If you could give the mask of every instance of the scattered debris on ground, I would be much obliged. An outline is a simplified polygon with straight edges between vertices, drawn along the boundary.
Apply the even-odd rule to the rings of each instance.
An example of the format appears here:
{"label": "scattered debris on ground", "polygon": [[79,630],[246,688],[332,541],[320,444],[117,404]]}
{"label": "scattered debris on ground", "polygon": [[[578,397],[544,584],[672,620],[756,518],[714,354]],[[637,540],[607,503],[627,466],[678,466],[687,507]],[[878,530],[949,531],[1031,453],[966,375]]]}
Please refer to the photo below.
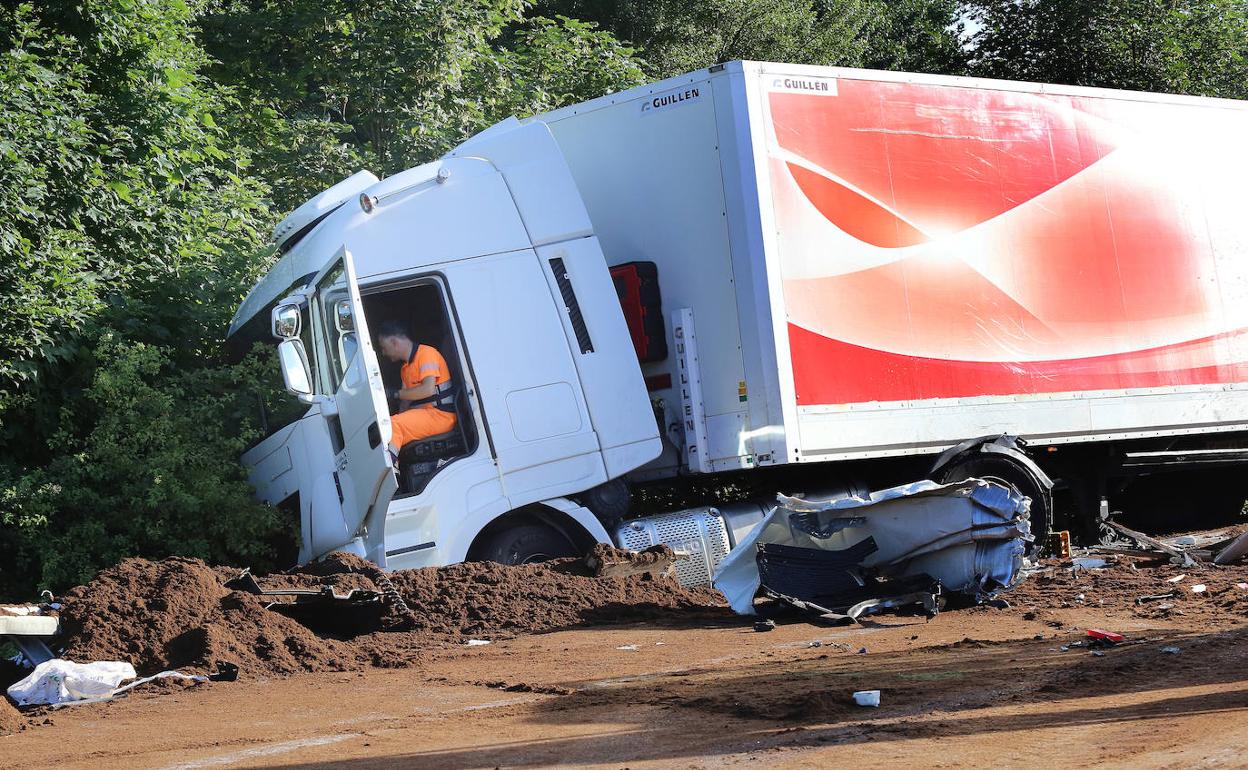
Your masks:
{"label": "scattered debris on ground", "polygon": [[37,664],[54,658],[46,643],[58,634],[60,604],[52,601],[51,592],[44,592],[47,601],[36,604],[0,605],[0,657],[13,657],[19,653],[24,660]]}
{"label": "scattered debris on ground", "polygon": [[[1124,610],[1141,619],[1187,617],[1193,631],[1201,630],[1205,621],[1233,617],[1248,618],[1248,590],[1237,587],[1248,580],[1248,565],[1238,564],[1223,567],[1199,563],[1179,573],[1177,565],[1150,556],[1111,554],[1106,557],[1106,566],[1090,569],[1079,566],[1078,557],[1071,560],[1046,560],[1009,594],[1011,605],[1026,612],[1041,614],[1056,609],[1076,607]],[[1202,591],[1191,590],[1201,585]]]}
{"label": "scattered debris on ground", "polygon": [[1096,552],[1162,558],[1168,558],[1172,563],[1186,567],[1198,563],[1210,563],[1220,565],[1243,563],[1248,555],[1248,525],[1240,525],[1218,529],[1155,538],[1128,528],[1108,518],[1102,521],[1103,531],[1102,543],[1091,549]]}
{"label": "scattered debris on ground", "polygon": [[[1171,545],[1129,528],[1110,520],[1106,520],[1102,523],[1110,531],[1126,537],[1130,541],[1145,552],[1154,551],[1169,556],[1172,562],[1187,567],[1193,566],[1196,562],[1192,555],[1178,545]],[[1128,552],[1124,546],[1113,543],[1102,546],[1102,550],[1120,550],[1124,552]]]}

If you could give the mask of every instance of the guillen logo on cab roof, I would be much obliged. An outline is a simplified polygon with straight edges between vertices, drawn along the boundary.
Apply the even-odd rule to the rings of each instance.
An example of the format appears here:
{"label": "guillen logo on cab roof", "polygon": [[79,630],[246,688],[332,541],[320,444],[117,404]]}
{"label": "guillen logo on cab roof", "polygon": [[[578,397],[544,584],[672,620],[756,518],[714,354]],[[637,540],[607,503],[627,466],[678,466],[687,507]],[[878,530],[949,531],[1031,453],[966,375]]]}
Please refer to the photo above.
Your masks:
{"label": "guillen logo on cab roof", "polygon": [[833,96],[837,95],[837,82],[834,78],[778,76],[771,81],[771,91],[778,91],[804,93],[815,95],[824,95]]}
{"label": "guillen logo on cab roof", "polygon": [[643,101],[640,110],[642,114],[648,114],[660,110],[696,101],[700,101],[702,97],[701,86],[689,86],[684,88],[652,95]]}

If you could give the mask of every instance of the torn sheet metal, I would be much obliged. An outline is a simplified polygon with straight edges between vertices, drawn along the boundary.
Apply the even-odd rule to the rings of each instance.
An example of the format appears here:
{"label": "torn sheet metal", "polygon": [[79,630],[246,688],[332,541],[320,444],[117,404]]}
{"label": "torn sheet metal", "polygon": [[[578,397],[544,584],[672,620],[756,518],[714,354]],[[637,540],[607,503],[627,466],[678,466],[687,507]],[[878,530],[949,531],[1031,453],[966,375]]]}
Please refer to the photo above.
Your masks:
{"label": "torn sheet metal", "polygon": [[1170,557],[1171,562],[1185,568],[1196,566],[1197,561],[1183,549],[1166,543],[1124,526],[1107,518],[1102,521],[1103,527],[1114,533],[1124,535],[1144,549],[1154,551]]}
{"label": "torn sheet metal", "polygon": [[771,547],[775,545],[840,554],[853,561],[848,575],[861,582],[878,577],[893,579],[927,576],[939,583],[945,592],[959,592],[984,597],[1015,584],[1020,578],[1026,546],[1032,541],[1029,522],[1029,499],[999,484],[977,478],[943,485],[925,480],[875,492],[865,498],[855,497],[824,501],[778,496],[779,506],[754,528],[719,564],[713,583],[726,596],[736,613],[754,615],[753,600],[764,583],[759,570],[760,553],[794,553]]}
{"label": "torn sheet metal", "polygon": [[1237,537],[1225,547],[1219,550],[1214,560],[1214,563],[1220,565],[1230,564],[1243,559],[1248,553],[1248,531]]}

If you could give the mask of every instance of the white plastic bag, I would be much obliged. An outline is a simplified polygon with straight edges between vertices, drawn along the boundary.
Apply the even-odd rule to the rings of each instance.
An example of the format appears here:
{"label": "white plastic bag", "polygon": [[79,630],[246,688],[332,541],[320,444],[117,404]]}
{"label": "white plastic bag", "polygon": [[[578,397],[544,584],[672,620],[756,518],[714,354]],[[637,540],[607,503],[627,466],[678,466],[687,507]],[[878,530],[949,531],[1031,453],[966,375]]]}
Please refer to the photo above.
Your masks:
{"label": "white plastic bag", "polygon": [[8,696],[19,706],[54,704],[79,700],[106,697],[112,694],[124,680],[136,678],[136,671],[130,663],[109,661],[81,664],[61,659],[53,659],[38,665],[32,673],[7,689]]}

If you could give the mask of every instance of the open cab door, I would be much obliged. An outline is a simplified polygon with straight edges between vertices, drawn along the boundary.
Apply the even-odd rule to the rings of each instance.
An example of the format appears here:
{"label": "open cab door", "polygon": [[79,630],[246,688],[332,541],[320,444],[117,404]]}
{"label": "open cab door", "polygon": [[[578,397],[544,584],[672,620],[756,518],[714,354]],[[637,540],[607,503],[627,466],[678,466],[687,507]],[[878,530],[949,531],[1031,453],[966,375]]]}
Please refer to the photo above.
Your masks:
{"label": "open cab door", "polygon": [[380,565],[385,566],[384,527],[387,507],[398,486],[387,448],[391,434],[390,417],[381,373],[366,321],[351,254],[344,246],[314,280],[314,293],[310,296],[309,308],[321,372],[318,383],[330,396],[318,398],[327,424],[333,460],[334,496],[316,495],[310,517],[309,558],[317,558],[333,550],[351,550]]}

